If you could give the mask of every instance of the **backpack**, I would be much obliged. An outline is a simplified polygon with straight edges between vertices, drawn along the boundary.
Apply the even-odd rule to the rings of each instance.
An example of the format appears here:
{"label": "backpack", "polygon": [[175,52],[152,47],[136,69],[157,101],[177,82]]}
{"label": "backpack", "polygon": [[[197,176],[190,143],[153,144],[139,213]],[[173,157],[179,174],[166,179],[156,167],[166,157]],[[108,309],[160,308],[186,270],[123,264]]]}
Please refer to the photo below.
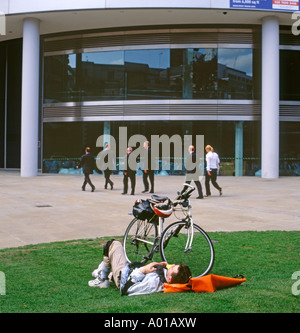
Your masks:
{"label": "backpack", "polygon": [[135,204],[134,204],[132,212],[135,217],[141,220],[150,220],[153,216],[155,214],[148,200],[144,200],[141,199],[137,200],[136,200]]}

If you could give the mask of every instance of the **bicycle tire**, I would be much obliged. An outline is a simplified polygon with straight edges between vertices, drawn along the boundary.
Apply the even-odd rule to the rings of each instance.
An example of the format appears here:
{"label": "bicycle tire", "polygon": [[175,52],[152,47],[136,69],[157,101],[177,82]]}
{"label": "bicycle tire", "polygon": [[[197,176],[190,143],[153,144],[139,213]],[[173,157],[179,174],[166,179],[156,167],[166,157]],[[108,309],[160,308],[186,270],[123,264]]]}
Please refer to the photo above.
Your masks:
{"label": "bicycle tire", "polygon": [[162,260],[170,264],[184,264],[189,266],[193,277],[198,277],[207,275],[213,266],[214,258],[214,247],[209,237],[204,230],[197,225],[193,223],[194,233],[193,242],[190,251],[184,252],[188,238],[187,231],[188,233],[188,222],[184,221],[178,221],[169,225],[164,231],[161,237],[159,247]]}
{"label": "bicycle tire", "polygon": [[144,263],[151,259],[152,259],[151,255],[157,239],[157,224],[154,222],[149,222],[146,220],[141,220],[135,217],[130,223],[127,228],[124,235],[123,242],[123,246],[126,258],[128,262],[139,262]]}

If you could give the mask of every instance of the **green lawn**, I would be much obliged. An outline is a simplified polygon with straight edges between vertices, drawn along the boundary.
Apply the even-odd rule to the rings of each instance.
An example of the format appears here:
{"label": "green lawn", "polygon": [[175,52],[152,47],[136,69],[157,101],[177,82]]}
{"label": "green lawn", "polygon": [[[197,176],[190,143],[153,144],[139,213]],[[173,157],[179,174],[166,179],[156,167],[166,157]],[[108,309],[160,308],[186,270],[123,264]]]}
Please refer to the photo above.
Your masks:
{"label": "green lawn", "polygon": [[102,255],[102,245],[107,240],[103,239],[75,240],[73,241],[34,245],[24,247],[0,250],[0,272],[5,273],[6,283],[6,295],[0,295],[0,312],[6,313],[161,313],[299,313],[299,296],[293,295],[292,286],[296,281],[292,279],[292,274],[296,271],[300,271],[300,232],[288,232],[270,231],[268,232],[235,232],[227,233],[223,232],[209,233],[210,238],[214,241],[216,259],[211,273],[231,277],[242,273],[248,281],[236,287],[220,290],[213,293],[171,293],[167,294],[159,293],[149,295],[126,297],[121,297],[116,287],[106,289],[92,288],[88,286],[92,270],[97,267]]}

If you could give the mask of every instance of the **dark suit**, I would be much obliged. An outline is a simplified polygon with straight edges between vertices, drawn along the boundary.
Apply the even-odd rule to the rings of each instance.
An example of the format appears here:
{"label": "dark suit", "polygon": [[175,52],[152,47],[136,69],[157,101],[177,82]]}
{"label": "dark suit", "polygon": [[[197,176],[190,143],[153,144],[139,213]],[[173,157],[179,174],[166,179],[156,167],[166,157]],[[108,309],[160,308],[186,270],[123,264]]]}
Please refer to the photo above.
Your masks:
{"label": "dark suit", "polygon": [[[184,181],[188,184],[190,184],[193,179],[198,191],[198,196],[199,198],[203,198],[202,186],[199,180],[199,172],[198,165],[199,160],[195,152],[193,152],[189,154],[186,160],[186,181]],[[182,190],[185,191],[186,187]],[[193,165],[196,164],[196,166]]]}
{"label": "dark suit", "polygon": [[104,170],[105,184],[104,188],[107,189],[107,185],[110,184],[112,190],[114,184],[111,180],[110,178],[112,171],[114,160],[114,156],[111,150],[104,149],[103,153],[107,154],[106,155],[104,158],[104,162],[108,164],[107,166]]}
{"label": "dark suit", "polygon": [[130,179],[131,183],[131,195],[134,195],[136,182],[136,170],[132,170],[129,166],[129,158],[131,153],[130,152],[127,156],[126,168],[124,168],[124,172],[123,183],[124,187],[123,190],[123,194],[127,194],[128,188],[128,179]]}
{"label": "dark suit", "polygon": [[150,184],[150,193],[154,193],[154,170],[151,169],[151,150],[152,149],[148,148],[145,153],[144,157],[145,158],[143,159],[148,161],[148,167],[145,166],[143,171],[143,175],[144,191],[149,191],[149,185],[148,178],[149,176]]}
{"label": "dark suit", "polygon": [[84,177],[84,182],[82,186],[82,190],[86,190],[85,189],[87,182],[91,187],[93,192],[95,188],[95,187],[92,183],[89,176],[91,173],[92,175],[95,168],[95,160],[93,156],[89,153],[87,153],[82,156],[80,161],[79,168],[82,168],[85,178]]}

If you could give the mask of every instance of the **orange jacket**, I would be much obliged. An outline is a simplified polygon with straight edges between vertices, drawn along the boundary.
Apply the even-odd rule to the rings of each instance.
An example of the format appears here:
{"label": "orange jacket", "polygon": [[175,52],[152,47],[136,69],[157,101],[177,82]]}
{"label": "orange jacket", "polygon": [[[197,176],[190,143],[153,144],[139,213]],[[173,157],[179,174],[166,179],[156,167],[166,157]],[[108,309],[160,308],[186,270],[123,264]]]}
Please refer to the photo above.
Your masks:
{"label": "orange jacket", "polygon": [[246,281],[245,277],[240,278],[236,277],[232,278],[215,275],[207,275],[202,277],[196,278],[191,278],[187,284],[174,284],[164,283],[164,292],[182,292],[186,291],[201,292],[213,292],[216,290],[236,285]]}

